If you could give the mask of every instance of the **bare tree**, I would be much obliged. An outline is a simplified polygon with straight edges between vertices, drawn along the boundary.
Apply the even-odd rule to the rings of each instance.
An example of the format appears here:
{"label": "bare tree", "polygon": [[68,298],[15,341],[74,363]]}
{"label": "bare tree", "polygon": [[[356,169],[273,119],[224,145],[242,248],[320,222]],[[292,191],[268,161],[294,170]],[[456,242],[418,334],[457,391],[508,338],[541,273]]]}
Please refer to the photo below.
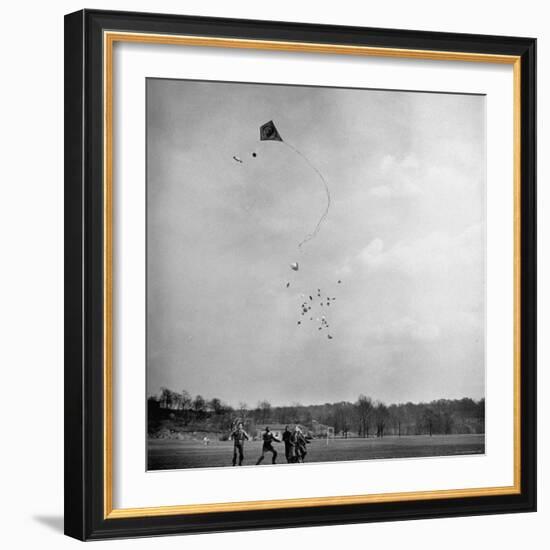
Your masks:
{"label": "bare tree", "polygon": [[348,403],[343,402],[336,405],[334,416],[334,427],[335,433],[341,432],[343,436],[347,439],[351,424],[353,412],[351,405]]}
{"label": "bare tree", "polygon": [[372,413],[373,409],[373,403],[371,398],[361,394],[358,399],[355,405],[358,419],[359,427],[359,435],[368,438],[369,434],[370,417]]}
{"label": "bare tree", "polygon": [[270,419],[271,409],[271,405],[267,400],[263,400],[258,403],[257,409],[259,410],[260,416],[260,422],[264,423],[268,421]]}
{"label": "bare tree", "polygon": [[425,408],[422,414],[422,423],[424,427],[428,432],[430,437],[432,436],[434,428],[435,419],[435,415],[434,411],[430,408]]}
{"label": "bare tree", "polygon": [[171,408],[175,410],[180,410],[181,406],[181,396],[178,392],[172,391],[171,394],[171,401],[172,405]]}
{"label": "bare tree", "polygon": [[376,433],[377,437],[383,438],[385,430],[386,423],[389,415],[388,412],[388,408],[382,402],[378,401],[374,408],[374,414],[376,426]]}
{"label": "bare tree", "polygon": [[392,404],[387,406],[379,401],[374,402],[370,397],[361,394],[355,403],[346,402],[326,403],[315,405],[303,405],[299,403],[283,406],[274,407],[266,400],[260,401],[253,410],[245,402],[240,402],[238,408],[234,410],[220,399],[215,397],[207,401],[200,394],[193,398],[185,389],[179,393],[162,386],[157,396],[149,396],[148,414],[152,426],[166,418],[166,413],[170,413],[170,418],[178,418],[179,423],[186,425],[193,421],[198,423],[205,422],[210,429],[228,430],[238,417],[253,431],[256,425],[268,425],[273,422],[289,424],[297,423],[310,428],[315,423],[331,425],[337,433],[346,438],[352,430],[357,432],[360,437],[368,438],[371,432],[382,438],[389,433],[397,435],[484,433],[485,427],[485,399],[475,400],[470,398],[452,399],[440,399],[429,402]]}
{"label": "bare tree", "polygon": [[398,435],[400,437],[402,434],[402,428],[404,416],[403,405],[398,405],[392,404],[388,409],[388,417],[393,427],[393,433]]}
{"label": "bare tree", "polygon": [[161,408],[171,408],[172,406],[172,396],[173,392],[167,388],[163,387],[161,389],[160,400],[160,404]]}
{"label": "bare tree", "polygon": [[210,408],[214,413],[218,415],[224,413],[226,408],[222,402],[219,398],[212,398],[209,403]]}
{"label": "bare tree", "polygon": [[206,402],[204,398],[199,394],[194,398],[193,403],[193,409],[197,418],[199,419],[203,417],[206,409]]}
{"label": "bare tree", "polygon": [[189,421],[190,415],[190,411],[192,407],[193,401],[191,396],[186,390],[182,390],[180,396],[180,400],[183,420],[186,425]]}

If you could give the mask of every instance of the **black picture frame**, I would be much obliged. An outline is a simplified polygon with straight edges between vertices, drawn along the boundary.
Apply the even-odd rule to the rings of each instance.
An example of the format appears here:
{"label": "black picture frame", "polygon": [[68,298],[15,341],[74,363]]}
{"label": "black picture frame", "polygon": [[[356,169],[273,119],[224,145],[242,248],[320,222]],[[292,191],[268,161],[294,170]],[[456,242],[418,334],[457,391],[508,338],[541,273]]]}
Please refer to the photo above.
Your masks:
{"label": "black picture frame", "polygon": [[[84,10],[65,16],[65,450],[65,534],[81,540],[306,526],[536,511],[536,505],[536,185],[536,39],[525,38],[334,26],[142,13]],[[446,52],[461,52],[518,56],[521,68],[520,187],[520,295],[521,373],[519,383],[521,439],[520,444],[520,490],[517,494],[303,507],[172,515],[108,518],[105,513],[104,454],[104,250],[103,165],[104,155],[103,96],[103,32],[116,31],[346,45]]]}

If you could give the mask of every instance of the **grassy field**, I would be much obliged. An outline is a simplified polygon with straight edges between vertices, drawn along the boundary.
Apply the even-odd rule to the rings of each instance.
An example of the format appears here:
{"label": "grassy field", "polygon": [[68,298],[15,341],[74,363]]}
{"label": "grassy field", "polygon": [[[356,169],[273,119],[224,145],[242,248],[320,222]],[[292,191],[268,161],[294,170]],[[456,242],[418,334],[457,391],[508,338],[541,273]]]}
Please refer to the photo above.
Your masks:
{"label": "grassy field", "polygon": [[[373,438],[365,439],[333,439],[327,445],[325,440],[314,440],[308,446],[307,462],[322,462],[398,458],[437,456],[446,456],[485,453],[485,439],[483,434],[480,435],[458,435],[410,436],[389,436],[382,439]],[[211,441],[207,447],[199,441],[184,441],[164,439],[149,439],[148,444],[149,461],[148,470],[216,467],[231,466],[233,446],[231,442]],[[245,457],[242,465],[254,465],[261,452],[261,441],[256,441],[245,442]],[[278,463],[285,463],[284,444],[274,444],[278,454]],[[267,453],[263,464],[271,464],[271,454]]]}

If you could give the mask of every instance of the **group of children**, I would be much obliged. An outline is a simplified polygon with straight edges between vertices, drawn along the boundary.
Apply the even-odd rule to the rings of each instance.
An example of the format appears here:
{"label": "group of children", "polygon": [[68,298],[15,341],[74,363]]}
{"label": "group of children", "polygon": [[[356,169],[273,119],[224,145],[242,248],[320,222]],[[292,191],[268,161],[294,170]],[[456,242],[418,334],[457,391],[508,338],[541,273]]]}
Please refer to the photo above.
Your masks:
{"label": "group of children", "polygon": [[[288,463],[295,463],[304,462],[307,454],[307,445],[309,438],[303,433],[297,424],[293,431],[286,426],[280,440],[266,427],[262,435],[262,448],[261,455],[255,465],[261,464],[268,452],[272,454],[272,464],[276,464],[278,454],[276,450],[273,446],[274,442],[283,442],[285,446],[285,457]],[[244,441],[250,439],[241,422],[239,422],[235,430],[231,433],[230,438],[234,442],[233,451],[233,459],[232,463],[235,467],[238,459],[238,465],[241,466],[244,458]]]}

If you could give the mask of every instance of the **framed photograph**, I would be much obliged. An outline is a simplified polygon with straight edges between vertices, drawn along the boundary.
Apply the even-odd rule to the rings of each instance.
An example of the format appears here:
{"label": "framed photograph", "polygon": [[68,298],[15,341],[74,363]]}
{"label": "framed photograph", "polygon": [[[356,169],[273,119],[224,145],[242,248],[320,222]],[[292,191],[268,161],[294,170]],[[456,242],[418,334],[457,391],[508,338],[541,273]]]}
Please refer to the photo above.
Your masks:
{"label": "framed photograph", "polygon": [[536,507],[536,378],[535,39],[86,10],[65,17],[65,530],[81,540],[534,511]]}

